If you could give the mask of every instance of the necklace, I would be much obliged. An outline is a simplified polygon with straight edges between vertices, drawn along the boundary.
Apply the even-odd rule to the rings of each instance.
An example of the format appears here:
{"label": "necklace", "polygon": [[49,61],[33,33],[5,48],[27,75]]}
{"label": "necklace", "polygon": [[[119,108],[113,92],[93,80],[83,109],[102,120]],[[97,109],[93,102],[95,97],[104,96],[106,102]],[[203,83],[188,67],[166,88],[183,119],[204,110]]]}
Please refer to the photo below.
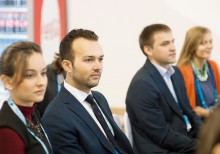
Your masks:
{"label": "necklace", "polygon": [[27,125],[27,129],[28,128],[38,137],[42,140],[43,139],[43,135],[42,130],[40,126],[40,124],[35,115],[34,114],[33,112],[32,114],[32,121],[26,118]]}
{"label": "necklace", "polygon": [[198,79],[202,82],[207,81],[208,77],[208,67],[206,63],[204,64],[203,69],[203,73],[200,72],[194,64],[193,62],[194,70]]}

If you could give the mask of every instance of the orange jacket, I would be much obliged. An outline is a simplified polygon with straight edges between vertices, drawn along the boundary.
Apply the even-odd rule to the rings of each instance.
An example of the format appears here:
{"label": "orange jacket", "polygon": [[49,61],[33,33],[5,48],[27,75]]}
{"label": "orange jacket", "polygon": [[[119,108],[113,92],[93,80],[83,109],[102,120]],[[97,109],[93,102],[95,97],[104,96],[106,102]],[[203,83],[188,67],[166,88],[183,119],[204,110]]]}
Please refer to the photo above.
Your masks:
{"label": "orange jacket", "polygon": [[[194,109],[196,106],[196,94],[195,90],[194,77],[193,70],[190,64],[188,65],[186,65],[182,67],[180,67],[180,69],[182,73],[185,83],[188,96],[189,100],[190,103],[192,108]],[[220,74],[218,66],[214,61],[210,60],[208,60],[208,62],[210,65],[213,71],[214,75],[215,82],[217,90],[218,98],[218,102],[220,102]]]}

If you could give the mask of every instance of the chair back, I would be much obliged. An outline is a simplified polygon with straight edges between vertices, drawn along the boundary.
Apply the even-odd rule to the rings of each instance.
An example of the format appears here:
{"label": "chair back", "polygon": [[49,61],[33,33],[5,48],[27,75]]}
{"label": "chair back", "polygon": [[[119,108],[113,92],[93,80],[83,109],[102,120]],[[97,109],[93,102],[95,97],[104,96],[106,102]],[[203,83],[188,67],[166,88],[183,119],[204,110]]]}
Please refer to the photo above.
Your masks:
{"label": "chair back", "polygon": [[131,126],[129,118],[127,112],[125,112],[124,115],[124,124],[125,134],[129,140],[132,146],[133,146],[133,139]]}
{"label": "chair back", "polygon": [[120,129],[122,129],[122,125],[119,117],[117,114],[112,114],[114,119],[114,120]]}

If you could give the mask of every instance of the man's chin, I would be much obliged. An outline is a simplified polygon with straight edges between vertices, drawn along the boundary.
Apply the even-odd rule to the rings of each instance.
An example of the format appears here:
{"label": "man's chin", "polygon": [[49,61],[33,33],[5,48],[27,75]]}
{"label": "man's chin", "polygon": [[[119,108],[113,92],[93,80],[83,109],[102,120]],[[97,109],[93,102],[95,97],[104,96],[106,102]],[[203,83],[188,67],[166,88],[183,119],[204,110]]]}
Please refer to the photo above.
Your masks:
{"label": "man's chin", "polygon": [[91,88],[95,87],[100,83],[98,82],[94,82],[96,83],[92,83],[88,84],[88,87]]}
{"label": "man's chin", "polygon": [[168,63],[173,64],[176,62],[176,58],[175,60],[172,60]]}

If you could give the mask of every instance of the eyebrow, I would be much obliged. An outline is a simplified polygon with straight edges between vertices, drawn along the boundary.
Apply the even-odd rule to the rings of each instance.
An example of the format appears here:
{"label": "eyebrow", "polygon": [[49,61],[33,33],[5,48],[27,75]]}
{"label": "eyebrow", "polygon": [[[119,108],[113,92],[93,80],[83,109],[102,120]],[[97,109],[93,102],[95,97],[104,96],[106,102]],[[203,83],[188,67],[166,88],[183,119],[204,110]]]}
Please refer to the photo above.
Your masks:
{"label": "eyebrow", "polygon": [[166,40],[161,43],[161,44],[164,43],[172,41],[171,42],[175,41],[175,39],[174,39],[170,40]]}
{"label": "eyebrow", "polygon": [[[37,70],[31,69],[27,69],[26,72],[31,71],[33,72]],[[42,71],[47,70],[46,66],[45,68],[42,69]]]}
{"label": "eyebrow", "polygon": [[[92,58],[97,56],[87,55],[89,56],[85,56],[82,58],[88,57]],[[98,56],[100,57],[104,57],[104,55],[100,55],[102,56]]]}

